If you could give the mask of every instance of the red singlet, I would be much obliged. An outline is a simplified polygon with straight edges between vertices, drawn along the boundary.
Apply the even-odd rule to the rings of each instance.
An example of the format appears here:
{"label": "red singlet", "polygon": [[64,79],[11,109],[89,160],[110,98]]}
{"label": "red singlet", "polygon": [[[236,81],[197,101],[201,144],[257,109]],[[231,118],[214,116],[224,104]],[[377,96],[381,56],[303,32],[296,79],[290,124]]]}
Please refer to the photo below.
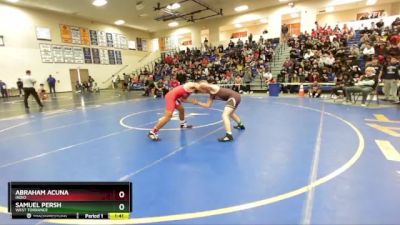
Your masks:
{"label": "red singlet", "polygon": [[179,99],[184,98],[184,99],[188,98],[191,93],[186,91],[183,86],[184,85],[180,85],[169,91],[165,97],[166,105],[166,111],[172,112],[174,111],[176,107],[181,105],[181,103],[179,100]]}

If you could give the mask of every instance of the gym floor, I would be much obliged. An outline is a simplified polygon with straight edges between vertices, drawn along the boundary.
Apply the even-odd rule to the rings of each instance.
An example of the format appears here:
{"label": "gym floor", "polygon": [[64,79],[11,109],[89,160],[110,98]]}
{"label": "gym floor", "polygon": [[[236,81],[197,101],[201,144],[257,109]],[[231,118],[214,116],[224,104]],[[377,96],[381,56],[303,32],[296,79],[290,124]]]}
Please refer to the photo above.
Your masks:
{"label": "gym floor", "polygon": [[[238,112],[247,128],[243,131],[234,131],[235,142],[221,143],[216,141],[224,132],[221,120],[221,112],[225,102],[216,102],[212,109],[204,109],[185,104],[187,121],[196,127],[190,130],[179,130],[177,114],[160,134],[162,141],[153,143],[146,138],[147,130],[152,127],[165,110],[163,99],[141,98],[136,94],[109,91],[90,95],[60,94],[46,105],[44,112],[39,112],[35,102],[30,102],[31,112],[27,114],[23,109],[23,104],[17,97],[0,103],[0,187],[0,224],[97,224],[101,223],[112,224],[154,223],[163,224],[398,224],[400,220],[400,107],[390,105],[366,108],[333,103],[328,100],[292,97],[268,97],[264,95],[244,96]],[[132,218],[126,221],[24,220],[11,220],[7,212],[7,181],[121,181],[132,181],[134,193]],[[204,100],[206,96],[196,96]]]}

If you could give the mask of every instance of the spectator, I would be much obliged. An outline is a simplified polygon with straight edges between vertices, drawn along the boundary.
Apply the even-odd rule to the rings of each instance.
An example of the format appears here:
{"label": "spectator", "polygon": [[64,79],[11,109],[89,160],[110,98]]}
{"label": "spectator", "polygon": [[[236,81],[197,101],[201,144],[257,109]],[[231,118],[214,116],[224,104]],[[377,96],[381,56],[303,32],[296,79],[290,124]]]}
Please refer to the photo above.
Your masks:
{"label": "spectator", "polygon": [[365,71],[366,74],[360,77],[354,87],[347,87],[345,88],[346,96],[346,102],[343,104],[347,104],[351,102],[351,98],[353,93],[362,93],[362,106],[366,106],[366,102],[368,94],[372,91],[373,91],[377,84],[378,78],[375,69],[372,67],[367,67]]}
{"label": "spectator", "polygon": [[181,71],[179,72],[178,73],[176,77],[180,84],[182,84],[186,83],[187,79],[186,73],[185,75],[183,71]]}
{"label": "spectator", "polygon": [[248,37],[248,43],[251,44],[253,40],[253,35],[251,32],[250,35]]}
{"label": "spectator", "polygon": [[281,29],[282,35],[282,41],[285,42],[287,41],[288,34],[289,30],[289,27],[285,24],[283,24]]}
{"label": "spectator", "polygon": [[4,98],[8,98],[7,86],[6,83],[1,80],[0,81],[0,91],[3,99]]}
{"label": "spectator", "polygon": [[308,49],[306,53],[304,55],[304,59],[307,60],[314,56],[314,54],[312,50],[310,49]]}
{"label": "spectator", "polygon": [[17,85],[17,87],[19,91],[19,96],[21,97],[23,93],[23,81],[22,83],[21,78],[18,78]]}
{"label": "spectator", "polygon": [[242,86],[242,80],[240,76],[238,74],[235,78],[233,88],[233,90],[237,92],[242,93],[242,89],[241,84]]}
{"label": "spectator", "polygon": [[40,84],[38,91],[37,90],[40,100],[43,101],[44,101],[48,99],[48,96],[44,87],[44,84]]}
{"label": "spectator", "polygon": [[207,51],[209,48],[208,42],[209,43],[207,38],[205,38],[204,43],[204,47]]}
{"label": "spectator", "polygon": [[168,90],[165,85],[163,79],[159,79],[161,80],[158,80],[155,86],[154,93],[154,98],[161,98],[165,96],[168,92]]}
{"label": "spectator", "polygon": [[118,87],[118,80],[116,76],[114,75],[112,75],[112,85],[113,89],[117,89]]}
{"label": "spectator", "polygon": [[343,91],[342,92],[344,96],[345,79],[345,75],[348,80],[348,76],[344,74],[346,73],[346,68],[344,67],[342,67],[342,69],[341,73],[337,74],[339,75],[335,77],[335,86],[331,91],[331,98],[335,99],[340,96],[339,91]]}
{"label": "spectator", "polygon": [[76,81],[75,85],[75,89],[76,93],[82,93],[83,91],[83,87],[79,81]]}
{"label": "spectator", "polygon": [[387,101],[391,100],[395,103],[399,103],[399,101],[397,91],[398,87],[397,85],[398,81],[400,78],[399,71],[400,67],[397,59],[393,57],[392,57],[387,65],[384,65],[382,75],[382,79],[384,84],[384,88],[383,90],[385,95],[385,99],[383,100]]}
{"label": "spectator", "polygon": [[88,82],[91,87],[93,87],[93,83],[96,81],[90,76],[88,78]]}
{"label": "spectator", "polygon": [[176,76],[173,76],[170,82],[170,89],[172,89],[180,85],[180,83],[176,78]]}
{"label": "spectator", "polygon": [[397,17],[393,23],[390,25],[392,25],[392,29],[396,29],[399,25],[400,27],[400,17]]}
{"label": "spectator", "polygon": [[85,82],[82,82],[82,90],[84,91],[91,92],[91,88],[88,82],[87,81],[83,81]]}
{"label": "spectator", "polygon": [[56,93],[55,87],[56,83],[56,79],[53,77],[52,76],[52,75],[49,75],[48,79],[47,77],[47,82],[50,90],[50,94],[54,93],[55,95]]}
{"label": "spectator", "polygon": [[369,42],[368,43],[367,41],[366,46],[363,51],[364,58],[367,60],[371,60],[375,53],[375,50]]}
{"label": "spectator", "polygon": [[98,87],[97,82],[95,82],[93,81],[91,86],[92,90],[91,89],[92,92],[99,93],[100,92],[100,88]]}
{"label": "spectator", "polygon": [[322,91],[320,87],[320,86],[317,81],[314,81],[311,86],[310,89],[310,94],[309,92],[310,97],[314,98],[317,97],[315,98],[320,98]]}
{"label": "spectator", "polygon": [[254,93],[251,90],[250,84],[252,81],[252,75],[250,66],[246,66],[245,71],[243,78],[243,81],[245,85],[245,93],[249,94]]}
{"label": "spectator", "polygon": [[154,95],[154,90],[155,86],[154,81],[152,76],[148,76],[145,82],[144,93],[142,96],[147,96]]}
{"label": "spectator", "polygon": [[382,33],[384,29],[384,23],[383,19],[380,19],[380,21],[376,23],[376,26],[379,31],[379,34],[383,34]]}
{"label": "spectator", "polygon": [[309,79],[309,82],[313,83],[315,82],[319,82],[320,78],[320,76],[319,72],[315,71],[311,74],[311,75]]}

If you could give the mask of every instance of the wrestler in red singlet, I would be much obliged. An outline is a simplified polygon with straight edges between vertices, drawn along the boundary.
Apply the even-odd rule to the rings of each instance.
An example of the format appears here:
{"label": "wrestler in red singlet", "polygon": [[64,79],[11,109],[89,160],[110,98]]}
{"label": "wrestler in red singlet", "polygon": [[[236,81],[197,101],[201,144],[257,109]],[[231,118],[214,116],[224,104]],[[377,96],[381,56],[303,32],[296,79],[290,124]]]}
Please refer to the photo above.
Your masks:
{"label": "wrestler in red singlet", "polygon": [[191,93],[195,91],[198,85],[197,83],[189,82],[182,85],[176,87],[166,94],[168,95],[165,96],[166,106],[165,115],[161,118],[157,124],[148,134],[149,138],[154,141],[158,141],[159,139],[158,135],[158,131],[169,122],[172,117],[174,110],[176,109],[179,111],[180,125],[181,128],[192,128],[192,126],[187,124],[185,120],[184,109],[182,102],[197,103],[197,99],[188,99]]}

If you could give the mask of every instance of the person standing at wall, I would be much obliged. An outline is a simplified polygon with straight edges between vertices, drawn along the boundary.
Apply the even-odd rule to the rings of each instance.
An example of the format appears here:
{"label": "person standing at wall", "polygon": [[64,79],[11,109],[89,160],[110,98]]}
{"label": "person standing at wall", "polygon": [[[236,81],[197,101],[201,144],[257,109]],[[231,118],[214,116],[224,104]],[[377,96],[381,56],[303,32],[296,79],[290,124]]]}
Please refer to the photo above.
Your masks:
{"label": "person standing at wall", "polygon": [[21,78],[18,78],[17,84],[16,82],[19,92],[19,96],[21,97],[22,96],[23,88],[23,81],[22,83]]}
{"label": "person standing at wall", "polygon": [[55,95],[56,93],[55,87],[56,83],[56,79],[53,77],[52,76],[52,75],[49,75],[48,79],[47,77],[47,82],[50,90],[50,94],[54,93]]}
{"label": "person standing at wall", "polygon": [[4,98],[8,98],[7,87],[5,83],[1,80],[0,81],[0,91],[3,99]]}
{"label": "person standing at wall", "polygon": [[400,77],[399,73],[399,69],[400,67],[396,58],[392,57],[388,63],[383,67],[382,79],[384,84],[384,88],[383,89],[385,96],[385,101],[389,101],[391,100],[395,103],[399,103],[399,100],[397,96],[397,88],[398,90],[397,84]]}
{"label": "person standing at wall", "polygon": [[287,40],[289,29],[289,27],[285,24],[283,24],[281,28],[282,36],[282,43],[285,44]]}
{"label": "person standing at wall", "polygon": [[251,68],[248,64],[245,68],[244,76],[243,77],[243,81],[245,84],[245,95],[246,93],[248,94],[252,94],[251,88],[252,76],[251,72]]}
{"label": "person standing at wall", "polygon": [[30,70],[26,70],[26,76],[25,74],[22,78],[24,94],[24,104],[26,109],[29,109],[28,103],[28,99],[31,94],[35,99],[40,108],[43,108],[43,104],[42,104],[36,91],[34,87],[36,81],[35,79],[31,77],[31,72]]}

